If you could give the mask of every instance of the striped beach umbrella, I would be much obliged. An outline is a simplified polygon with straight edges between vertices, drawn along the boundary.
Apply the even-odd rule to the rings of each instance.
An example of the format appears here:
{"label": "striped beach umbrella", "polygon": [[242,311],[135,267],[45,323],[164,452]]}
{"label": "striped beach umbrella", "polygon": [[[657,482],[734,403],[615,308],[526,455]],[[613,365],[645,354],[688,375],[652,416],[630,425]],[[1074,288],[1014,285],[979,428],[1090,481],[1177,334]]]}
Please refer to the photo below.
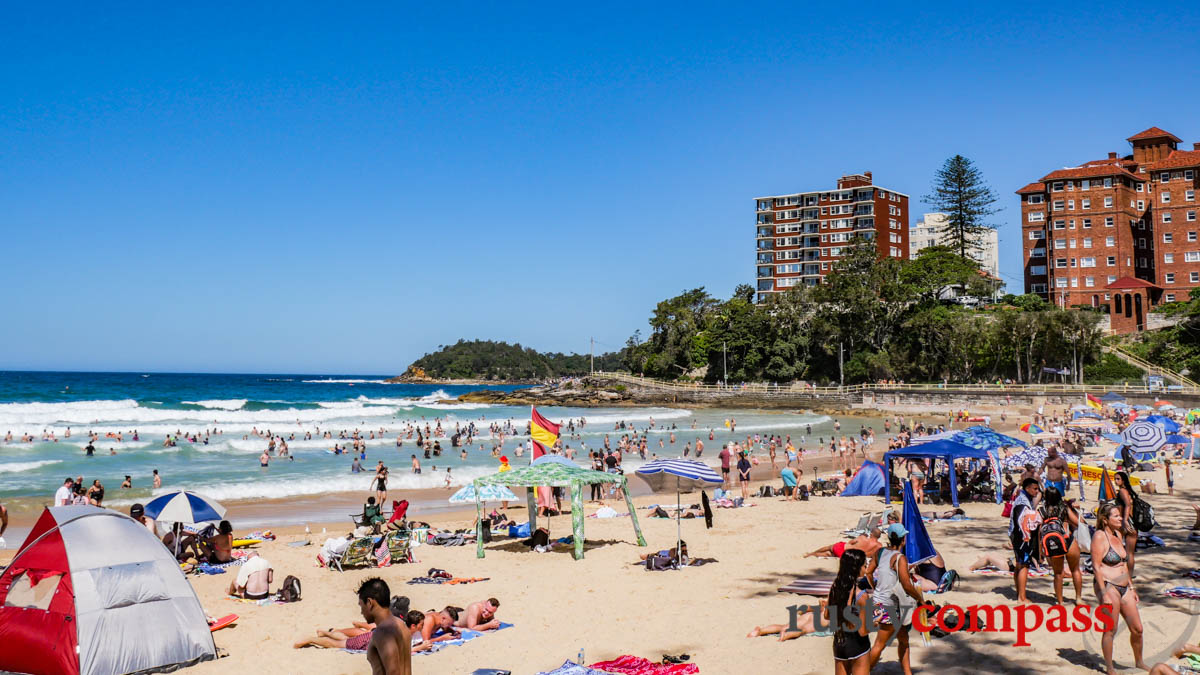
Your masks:
{"label": "striped beach umbrella", "polygon": [[1043,429],[1035,424],[1031,423],[1024,423],[1017,428],[1022,432],[1028,433],[1032,434],[1043,433]]}
{"label": "striped beach umbrella", "polygon": [[216,501],[190,491],[178,491],[159,495],[144,506],[145,515],[155,520],[187,524],[193,524],[221,520],[226,512],[226,508]]}
{"label": "striped beach umbrella", "polygon": [[[508,487],[501,485],[483,485],[479,491],[479,502],[495,502],[518,501],[517,497]],[[451,496],[448,501],[453,504],[464,503],[474,503],[476,499],[476,490],[472,484],[468,484]]]}
{"label": "striped beach umbrella", "polygon": [[679,459],[658,459],[645,464],[636,470],[636,475],[642,479],[656,492],[664,492],[674,489],[677,495],[677,508],[676,512],[677,528],[677,552],[681,544],[681,520],[679,510],[681,504],[680,493],[700,489],[710,485],[722,485],[725,481],[710,467],[702,461]]}
{"label": "striped beach umbrella", "polygon": [[1140,421],[1132,424],[1123,431],[1121,435],[1126,446],[1135,453],[1154,452],[1166,443],[1166,432],[1159,426],[1150,422]]}

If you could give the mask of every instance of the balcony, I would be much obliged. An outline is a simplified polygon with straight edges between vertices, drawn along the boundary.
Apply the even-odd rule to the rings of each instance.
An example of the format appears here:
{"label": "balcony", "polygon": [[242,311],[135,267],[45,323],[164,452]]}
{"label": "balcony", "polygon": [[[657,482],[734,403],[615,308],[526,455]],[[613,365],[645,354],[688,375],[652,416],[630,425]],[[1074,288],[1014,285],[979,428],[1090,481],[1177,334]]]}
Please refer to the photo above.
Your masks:
{"label": "balcony", "polygon": [[765,240],[760,240],[756,242],[758,250],[774,250],[774,243],[773,239],[767,239]]}
{"label": "balcony", "polygon": [[764,278],[772,276],[771,267],[759,267],[757,271],[757,278]]}
{"label": "balcony", "polygon": [[1031,258],[1046,258],[1046,248],[1036,248],[1031,250],[1030,255]]}
{"label": "balcony", "polygon": [[758,291],[767,291],[774,290],[774,280],[760,280],[758,283]]}
{"label": "balcony", "polygon": [[770,253],[759,253],[757,257],[757,262],[762,263],[770,263],[774,262],[774,255]]}

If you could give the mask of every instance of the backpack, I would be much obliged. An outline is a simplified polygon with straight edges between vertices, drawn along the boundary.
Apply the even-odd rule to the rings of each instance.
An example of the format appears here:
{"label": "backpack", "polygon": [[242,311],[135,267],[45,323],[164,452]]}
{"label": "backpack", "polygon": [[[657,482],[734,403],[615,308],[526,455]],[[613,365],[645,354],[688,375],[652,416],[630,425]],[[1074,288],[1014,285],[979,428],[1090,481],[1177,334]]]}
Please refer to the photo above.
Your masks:
{"label": "backpack", "polygon": [[809,495],[810,495],[808,487],[800,485],[796,487],[800,493],[800,501],[809,501]]}
{"label": "backpack", "polygon": [[289,574],[284,580],[278,594],[280,601],[286,603],[301,601],[301,581],[296,577]]}
{"label": "backpack", "polygon": [[774,496],[773,490],[771,486],[768,485],[764,485],[760,487],[758,496],[761,498],[764,497],[770,497]]}
{"label": "backpack", "polygon": [[1153,508],[1149,503],[1133,494],[1133,504],[1131,520],[1135,528],[1140,532],[1149,532],[1157,525]]}
{"label": "backpack", "polygon": [[1061,520],[1056,517],[1047,517],[1039,528],[1039,538],[1043,554],[1048,558],[1062,557],[1066,555],[1068,547],[1066,534]]}

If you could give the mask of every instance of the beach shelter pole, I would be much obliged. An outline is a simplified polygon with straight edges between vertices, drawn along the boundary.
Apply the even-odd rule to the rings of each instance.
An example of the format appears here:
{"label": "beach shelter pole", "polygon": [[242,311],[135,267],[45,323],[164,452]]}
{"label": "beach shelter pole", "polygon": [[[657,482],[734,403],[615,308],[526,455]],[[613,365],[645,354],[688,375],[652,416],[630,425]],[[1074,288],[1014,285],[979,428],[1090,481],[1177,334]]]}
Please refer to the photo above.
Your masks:
{"label": "beach shelter pole", "polygon": [[952,458],[948,459],[950,478],[950,489],[953,506],[957,508],[959,505],[958,494],[958,490],[956,478],[956,461]]}
{"label": "beach shelter pole", "polygon": [[677,524],[677,544],[676,553],[679,558],[677,565],[682,563],[681,544],[681,514],[680,477],[676,475],[677,483],[677,509],[675,513]]}
{"label": "beach shelter pole", "polygon": [[584,559],[584,509],[582,495],[582,481],[575,480],[571,487],[572,522],[573,530],[574,556],[576,560]]}
{"label": "beach shelter pole", "polygon": [[627,479],[622,475],[621,489],[624,495],[626,504],[636,533],[638,546],[643,547],[647,545],[642,533],[633,502],[627,486]]}
{"label": "beach shelter pole", "polygon": [[527,487],[527,500],[528,516],[530,527],[530,536],[536,531],[537,505],[536,504],[535,487]]}
{"label": "beach shelter pole", "polygon": [[474,482],[473,483],[475,490],[475,500],[477,508],[476,536],[477,546],[477,558],[483,558],[484,554],[483,545],[484,541],[482,511],[482,503],[480,499],[480,494],[481,486]]}

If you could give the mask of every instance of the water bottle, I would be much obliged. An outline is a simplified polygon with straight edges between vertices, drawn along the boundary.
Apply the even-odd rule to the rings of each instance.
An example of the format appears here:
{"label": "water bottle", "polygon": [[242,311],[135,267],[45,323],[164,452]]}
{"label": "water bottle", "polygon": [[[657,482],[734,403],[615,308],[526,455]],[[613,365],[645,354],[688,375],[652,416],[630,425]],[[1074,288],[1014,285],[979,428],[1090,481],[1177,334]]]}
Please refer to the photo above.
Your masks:
{"label": "water bottle", "polygon": [[579,651],[578,657],[577,664],[581,666],[585,665],[585,655],[584,648],[581,647]]}

